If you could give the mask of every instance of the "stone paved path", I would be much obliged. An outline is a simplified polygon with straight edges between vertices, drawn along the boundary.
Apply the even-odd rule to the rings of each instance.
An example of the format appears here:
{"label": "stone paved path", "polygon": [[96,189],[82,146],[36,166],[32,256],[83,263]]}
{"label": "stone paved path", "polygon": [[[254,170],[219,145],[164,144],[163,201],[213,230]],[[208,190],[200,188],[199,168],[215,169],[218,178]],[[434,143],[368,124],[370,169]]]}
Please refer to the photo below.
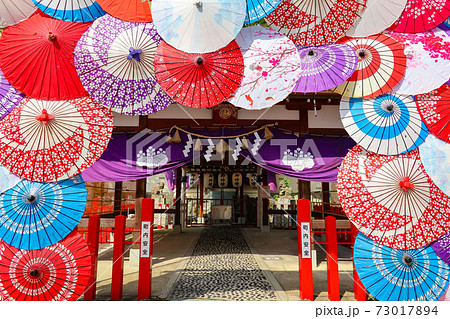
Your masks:
{"label": "stone paved path", "polygon": [[195,299],[226,300],[276,300],[276,295],[274,289],[260,268],[255,258],[252,254],[241,232],[238,228],[226,226],[208,227],[204,229],[184,269],[175,283],[168,299],[172,300]]}

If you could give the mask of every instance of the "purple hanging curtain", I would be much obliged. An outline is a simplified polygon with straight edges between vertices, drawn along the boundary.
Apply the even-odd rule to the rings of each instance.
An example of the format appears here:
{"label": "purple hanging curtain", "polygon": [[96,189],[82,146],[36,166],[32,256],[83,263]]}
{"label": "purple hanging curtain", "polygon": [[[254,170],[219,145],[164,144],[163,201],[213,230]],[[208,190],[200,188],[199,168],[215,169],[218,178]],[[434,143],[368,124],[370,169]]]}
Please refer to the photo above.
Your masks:
{"label": "purple hanging curtain", "polygon": [[[144,178],[149,176],[174,170],[179,167],[194,162],[195,165],[200,165],[199,159],[202,155],[204,161],[221,160],[220,156],[214,150],[214,146],[221,140],[215,139],[202,139],[203,150],[200,152],[194,151],[194,144],[197,138],[180,131],[181,143],[167,143],[167,134],[149,133],[144,131],[132,137],[126,135],[114,136],[100,159],[91,167],[85,170],[82,174],[83,179],[88,182],[124,181]],[[272,127],[273,138],[269,140],[264,139],[264,130],[251,134],[247,138],[249,144],[247,149],[243,149],[242,139],[236,138],[225,140],[231,149],[225,160],[236,160],[240,154],[246,158],[243,164],[252,162],[274,173],[293,177],[302,180],[324,182],[335,182],[342,159],[355,144],[351,138],[326,138],[298,137],[293,134],[287,134]],[[248,132],[244,130],[227,130],[223,129],[219,131],[196,131],[196,133],[208,136],[228,136],[237,135]]]}
{"label": "purple hanging curtain", "polygon": [[277,184],[276,175],[275,173],[271,171],[267,171],[267,180],[268,186],[269,186],[271,191],[276,192],[277,190]]}
{"label": "purple hanging curtain", "polygon": [[170,192],[174,192],[176,188],[177,171],[178,170],[174,169],[171,170],[169,170],[164,173],[166,178],[168,187]]}
{"label": "purple hanging curtain", "polygon": [[114,136],[100,159],[89,168],[82,172],[83,179],[87,182],[97,182],[120,181],[135,180],[162,173],[175,169],[191,162],[201,156],[202,153],[193,151],[194,143],[190,135],[180,132],[181,143],[167,143],[167,134],[153,133],[152,135],[144,131],[132,137],[126,135]]}
{"label": "purple hanging curtain", "polygon": [[271,129],[273,134],[273,138],[269,140],[264,140],[264,130],[250,135],[248,139],[249,142],[248,149],[240,151],[241,155],[256,164],[274,173],[292,177],[302,180],[322,182],[336,182],[337,178],[338,170],[343,158],[347,153],[356,143],[350,138],[330,138],[322,137],[318,138],[308,137],[298,137],[293,134],[286,134],[277,129]]}

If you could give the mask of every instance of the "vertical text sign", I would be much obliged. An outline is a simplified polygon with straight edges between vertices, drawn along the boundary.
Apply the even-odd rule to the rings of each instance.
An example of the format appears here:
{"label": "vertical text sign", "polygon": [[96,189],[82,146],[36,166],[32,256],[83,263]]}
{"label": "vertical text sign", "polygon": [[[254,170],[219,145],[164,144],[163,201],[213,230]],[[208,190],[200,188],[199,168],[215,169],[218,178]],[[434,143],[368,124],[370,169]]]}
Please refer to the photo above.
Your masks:
{"label": "vertical text sign", "polygon": [[310,231],[310,223],[304,222],[301,223],[302,252],[302,258],[311,258],[311,250]]}
{"label": "vertical text sign", "polygon": [[150,231],[151,223],[149,222],[142,222],[141,229],[141,250],[140,254],[141,258],[149,258],[150,256],[150,245],[149,247],[150,239]]}

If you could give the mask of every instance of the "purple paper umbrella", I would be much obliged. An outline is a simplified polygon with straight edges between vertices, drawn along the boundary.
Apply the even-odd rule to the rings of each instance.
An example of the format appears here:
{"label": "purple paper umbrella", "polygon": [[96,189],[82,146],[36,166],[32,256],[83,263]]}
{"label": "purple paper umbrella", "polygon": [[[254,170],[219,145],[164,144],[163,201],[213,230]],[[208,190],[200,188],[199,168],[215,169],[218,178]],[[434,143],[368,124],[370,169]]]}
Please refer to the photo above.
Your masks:
{"label": "purple paper umbrella", "polygon": [[357,64],[357,59],[355,51],[349,46],[344,44],[332,44],[316,47],[306,47],[298,46],[299,53],[301,61],[301,74],[299,80],[294,88],[293,92],[310,93],[315,93],[333,88],[343,83],[352,75],[356,68]]}
{"label": "purple paper umbrella", "polygon": [[1,119],[10,113],[19,103],[23,99],[23,95],[10,84],[4,76],[0,69],[0,119]]}
{"label": "purple paper umbrella", "polygon": [[431,242],[431,246],[438,256],[444,261],[448,264],[450,265],[450,232],[448,232],[442,236],[436,241],[432,243]]}
{"label": "purple paper umbrella", "polygon": [[156,81],[154,70],[154,58],[157,47],[161,39],[152,23],[136,23],[120,20],[109,15],[105,15],[95,21],[79,41],[75,50],[75,65],[83,85],[90,95],[98,102],[116,112],[127,115],[145,115],[157,112],[169,106],[173,101],[162,89]]}

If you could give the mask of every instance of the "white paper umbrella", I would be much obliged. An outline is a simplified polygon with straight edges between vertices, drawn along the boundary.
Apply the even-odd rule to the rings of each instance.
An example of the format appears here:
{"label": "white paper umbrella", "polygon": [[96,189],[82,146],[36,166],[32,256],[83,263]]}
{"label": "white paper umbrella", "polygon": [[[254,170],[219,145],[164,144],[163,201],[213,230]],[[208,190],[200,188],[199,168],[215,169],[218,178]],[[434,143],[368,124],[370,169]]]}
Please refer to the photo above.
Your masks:
{"label": "white paper umbrella", "polygon": [[236,106],[248,109],[260,109],[269,107],[286,98],[292,91],[300,76],[301,68],[301,61],[296,47],[291,40],[271,29],[260,26],[244,28],[237,36],[236,41],[241,49],[244,57],[244,76],[240,86],[228,101]]}
{"label": "white paper umbrella", "polygon": [[379,33],[390,27],[401,15],[406,6],[407,0],[367,0],[366,7],[361,13],[359,18],[346,34],[347,35],[353,37],[365,37]]}
{"label": "white paper umbrella", "polygon": [[399,94],[412,95],[423,94],[438,88],[450,79],[450,36],[443,30],[436,28],[433,30],[415,34],[390,32],[389,35],[403,44],[405,48],[404,51],[407,58],[407,63],[405,76],[393,90]]}
{"label": "white paper umbrella", "polygon": [[216,51],[233,41],[243,26],[247,13],[247,7],[246,0],[220,1],[222,0],[179,0],[175,1],[159,0],[153,0],[151,9],[153,20],[158,32],[165,41],[177,49],[190,53],[204,53]]}
{"label": "white paper umbrella", "polygon": [[428,134],[428,130],[422,121],[414,100],[413,96],[404,96],[392,94],[387,94],[372,98],[365,99],[357,98],[342,98],[340,106],[340,111],[341,119],[345,129],[356,142],[367,150],[380,154],[387,155],[397,155],[411,150],[423,143]]}
{"label": "white paper umbrella", "polygon": [[430,134],[422,145],[419,146],[419,150],[423,165],[427,173],[433,181],[439,188],[443,192],[450,197],[450,144],[445,142]]}
{"label": "white paper umbrella", "polygon": [[34,5],[32,0],[0,0],[0,28],[2,28],[16,24],[32,15],[36,10],[36,6]]}

